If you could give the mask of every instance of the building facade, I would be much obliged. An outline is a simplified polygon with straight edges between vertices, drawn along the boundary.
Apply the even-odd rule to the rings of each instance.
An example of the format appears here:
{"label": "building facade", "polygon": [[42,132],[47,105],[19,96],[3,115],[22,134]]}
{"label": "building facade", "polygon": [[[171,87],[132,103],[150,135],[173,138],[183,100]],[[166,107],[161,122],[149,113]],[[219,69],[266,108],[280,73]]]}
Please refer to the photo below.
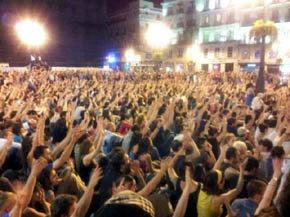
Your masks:
{"label": "building facade", "polygon": [[164,0],[162,4],[163,11],[162,9],[163,18],[164,22],[171,28],[172,32],[172,40],[170,45],[164,54],[164,58],[166,59],[165,64],[164,64],[167,69],[180,72],[188,70],[191,71],[193,68],[194,64],[192,60],[188,55],[188,50],[191,45],[195,42],[196,34],[196,21],[195,4],[195,0]]}
{"label": "building facade", "polygon": [[197,0],[196,5],[197,19],[197,23],[199,30],[198,34],[199,54],[197,59],[198,65],[198,70],[227,72],[236,71],[258,71],[261,53],[260,45],[258,45],[250,38],[249,33],[252,26],[255,21],[263,18],[265,13],[266,18],[275,22],[278,32],[278,38],[275,42],[271,43],[270,37],[266,39],[267,44],[266,49],[266,67],[268,71],[279,71],[279,67],[287,68],[287,66],[290,62],[290,47],[289,43],[290,31],[290,1],[286,0],[272,0],[266,1],[268,5],[264,5],[264,1],[242,1],[220,0]]}
{"label": "building facade", "polygon": [[162,17],[162,12],[161,8],[155,7],[153,2],[148,0],[135,0],[137,1],[132,1],[129,5],[108,15],[107,20],[107,49],[106,54],[107,58],[107,62],[113,67],[117,65],[122,68],[124,67],[127,61],[125,55],[129,48],[130,49],[134,50],[135,55],[139,55],[138,63],[137,61],[130,64],[141,66],[152,66],[154,61],[154,51],[146,44],[145,35],[147,29],[150,23],[154,22],[161,21]]}

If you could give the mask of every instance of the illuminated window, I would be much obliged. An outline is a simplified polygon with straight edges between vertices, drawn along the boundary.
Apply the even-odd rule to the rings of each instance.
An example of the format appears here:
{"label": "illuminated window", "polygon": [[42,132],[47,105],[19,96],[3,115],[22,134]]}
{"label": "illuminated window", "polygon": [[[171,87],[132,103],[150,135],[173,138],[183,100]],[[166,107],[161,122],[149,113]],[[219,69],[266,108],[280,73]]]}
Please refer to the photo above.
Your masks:
{"label": "illuminated window", "polygon": [[219,57],[220,53],[220,48],[215,48],[215,56],[216,58]]}
{"label": "illuminated window", "polygon": [[227,57],[231,58],[232,56],[233,58],[233,47],[228,47],[227,52]]}
{"label": "illuminated window", "polygon": [[208,48],[204,49],[204,57],[207,58],[208,56],[208,49],[206,49]]}
{"label": "illuminated window", "polygon": [[206,43],[209,42],[209,35],[210,34],[206,33],[205,32],[204,37],[203,39],[205,39],[202,41]]}
{"label": "illuminated window", "polygon": [[179,48],[178,51],[178,57],[182,58],[183,56],[183,48]]}
{"label": "illuminated window", "polygon": [[221,22],[221,14],[217,14],[216,17],[216,18],[215,22],[216,20],[216,24],[220,24]]}

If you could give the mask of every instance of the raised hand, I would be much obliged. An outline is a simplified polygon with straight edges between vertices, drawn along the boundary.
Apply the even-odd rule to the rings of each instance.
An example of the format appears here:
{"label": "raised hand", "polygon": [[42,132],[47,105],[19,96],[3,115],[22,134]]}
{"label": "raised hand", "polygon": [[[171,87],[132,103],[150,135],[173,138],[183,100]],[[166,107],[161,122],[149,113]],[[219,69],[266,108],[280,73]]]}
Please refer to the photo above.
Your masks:
{"label": "raised hand", "polygon": [[46,167],[48,163],[46,159],[42,157],[41,156],[38,160],[34,160],[32,163],[32,171],[37,177],[41,172],[45,167]]}
{"label": "raised hand", "polygon": [[166,158],[161,161],[161,167],[160,165],[161,169],[161,170],[166,171],[168,168],[170,164],[171,160],[171,158],[169,157]]}
{"label": "raised hand", "polygon": [[99,183],[98,182],[103,178],[102,172],[103,173],[101,168],[98,166],[96,166],[96,167],[93,171],[91,175],[90,182],[89,184],[95,186]]}

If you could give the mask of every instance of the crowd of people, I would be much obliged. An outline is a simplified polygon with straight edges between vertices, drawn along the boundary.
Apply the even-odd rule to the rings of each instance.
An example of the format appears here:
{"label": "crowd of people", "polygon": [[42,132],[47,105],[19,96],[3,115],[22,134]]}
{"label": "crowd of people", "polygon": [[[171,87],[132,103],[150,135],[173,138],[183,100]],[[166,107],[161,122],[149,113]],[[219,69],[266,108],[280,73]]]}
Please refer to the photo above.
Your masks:
{"label": "crowd of people", "polygon": [[255,78],[254,74],[235,73],[219,76],[209,73],[188,74],[179,77],[167,74],[136,75],[110,74],[62,71],[45,73],[37,71],[22,73],[10,71],[0,73],[0,217],[117,217],[121,216],[144,217],[222,217],[286,217],[290,216],[290,137],[290,89],[287,83],[282,84],[272,79],[267,79],[265,93],[255,93]]}

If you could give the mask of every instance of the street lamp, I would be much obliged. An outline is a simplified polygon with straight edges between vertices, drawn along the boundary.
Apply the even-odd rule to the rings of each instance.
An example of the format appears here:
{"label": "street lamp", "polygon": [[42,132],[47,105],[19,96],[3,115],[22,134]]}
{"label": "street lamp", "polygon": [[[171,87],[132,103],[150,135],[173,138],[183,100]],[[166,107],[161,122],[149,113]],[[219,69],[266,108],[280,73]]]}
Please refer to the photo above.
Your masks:
{"label": "street lamp", "polygon": [[44,29],[42,25],[34,21],[30,20],[25,20],[20,22],[15,25],[15,29],[19,38],[22,42],[28,46],[33,47],[38,47],[44,44],[47,40],[47,34]]}
{"label": "street lamp", "polygon": [[164,24],[160,22],[155,22],[157,23],[151,23],[149,26],[147,31],[145,35],[145,38],[147,42],[151,47],[158,48],[165,48],[170,43],[171,35],[171,30]]}
{"label": "street lamp", "polygon": [[[161,22],[154,22],[156,23],[151,23],[148,27],[147,31],[145,34],[145,39],[148,45],[156,51],[158,51],[162,54],[162,50],[167,47],[170,43],[171,37],[172,39],[172,34],[170,28],[163,23]],[[159,70],[160,66],[161,65],[157,65],[157,71]]]}
{"label": "street lamp", "polygon": [[129,69],[130,69],[132,64],[135,63],[136,63],[136,67],[137,65],[141,60],[141,56],[134,53],[136,52],[131,48],[129,50],[128,48],[125,52],[125,57],[126,61],[129,65]]}
{"label": "street lamp", "polygon": [[197,65],[195,64],[199,61],[201,53],[200,51],[200,47],[196,44],[195,44],[191,46],[190,46],[187,51],[187,55],[188,59],[192,62],[190,63]]}

